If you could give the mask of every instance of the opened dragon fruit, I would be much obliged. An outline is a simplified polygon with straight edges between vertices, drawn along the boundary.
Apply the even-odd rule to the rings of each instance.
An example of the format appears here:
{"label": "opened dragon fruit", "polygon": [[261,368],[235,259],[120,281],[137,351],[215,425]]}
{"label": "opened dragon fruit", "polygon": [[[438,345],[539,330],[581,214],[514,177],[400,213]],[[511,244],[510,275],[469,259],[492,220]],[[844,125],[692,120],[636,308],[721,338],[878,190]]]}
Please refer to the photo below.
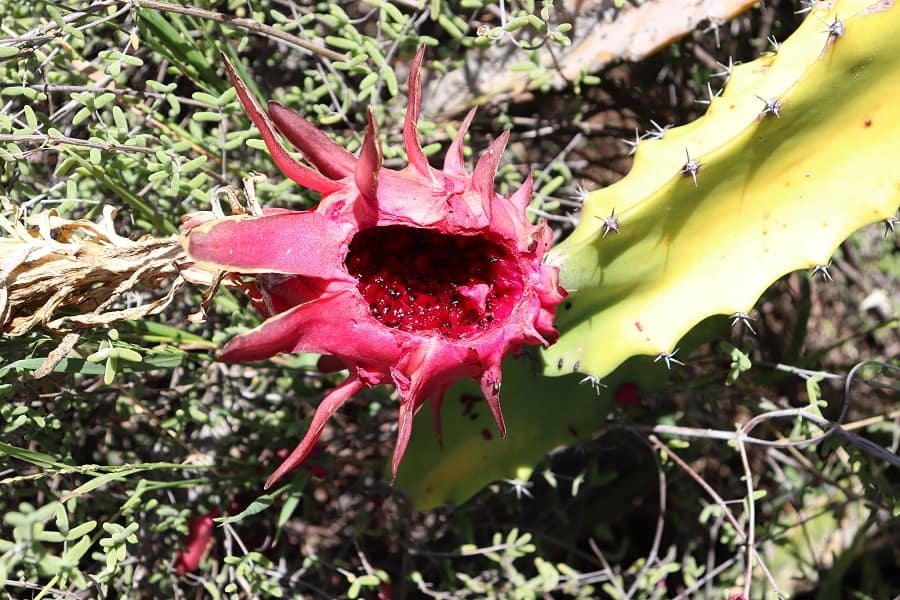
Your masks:
{"label": "opened dragon fruit", "polygon": [[[509,135],[505,131],[487,148],[470,176],[463,163],[463,139],[475,113],[468,113],[446,155],[443,171],[430,167],[416,133],[421,97],[419,70],[424,53],[420,49],[411,65],[403,138],[409,165],[398,171],[383,167],[379,135],[372,110],[358,158],[340,147],[301,116],[272,101],[265,111],[225,60],[240,99],[281,171],[295,182],[323,195],[316,209],[301,211],[268,208],[259,216],[240,215],[187,224],[183,244],[190,258],[204,266],[237,275],[266,320],[258,327],[229,341],[218,356],[228,362],[260,361],[281,352],[314,352],[330,357],[327,361],[349,370],[349,376],[322,400],[302,441],[266,481],[267,488],[309,456],[328,419],[357,391],[380,384],[394,384],[400,397],[399,424],[392,464],[394,478],[409,440],[414,416],[428,399],[437,435],[440,440],[440,406],[446,390],[460,378],[478,379],[501,435],[506,435],[499,400],[502,358],[525,344],[550,344],[558,338],[553,326],[555,307],[567,293],[559,286],[557,268],[542,264],[552,236],[547,224],[530,225],[525,215],[532,191],[531,177],[508,199],[494,192],[493,180]],[[295,161],[280,144],[280,132],[312,166]]]}

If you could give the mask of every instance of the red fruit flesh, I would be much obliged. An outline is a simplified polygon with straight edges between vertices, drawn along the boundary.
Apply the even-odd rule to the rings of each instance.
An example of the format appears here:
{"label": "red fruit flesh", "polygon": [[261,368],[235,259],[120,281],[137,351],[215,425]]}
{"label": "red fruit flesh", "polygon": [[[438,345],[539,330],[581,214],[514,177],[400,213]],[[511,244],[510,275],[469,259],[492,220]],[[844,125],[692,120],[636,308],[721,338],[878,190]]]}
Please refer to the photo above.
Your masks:
{"label": "red fruit flesh", "polygon": [[443,234],[430,230],[399,226],[386,226],[367,229],[358,233],[351,242],[346,262],[350,274],[356,277],[358,289],[368,304],[372,315],[385,326],[413,333],[434,333],[448,338],[461,339],[473,336],[505,320],[521,297],[523,286],[521,274],[515,262],[500,245],[481,237]]}

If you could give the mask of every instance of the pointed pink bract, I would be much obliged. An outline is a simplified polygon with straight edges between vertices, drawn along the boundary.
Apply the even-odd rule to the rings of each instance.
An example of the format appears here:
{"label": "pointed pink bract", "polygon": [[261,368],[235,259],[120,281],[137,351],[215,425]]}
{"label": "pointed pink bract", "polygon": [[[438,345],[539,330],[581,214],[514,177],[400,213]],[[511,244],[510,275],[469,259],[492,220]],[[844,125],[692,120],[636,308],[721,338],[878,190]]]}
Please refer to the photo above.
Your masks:
{"label": "pointed pink bract", "polygon": [[259,272],[268,273],[272,272],[353,281],[344,270],[340,255],[345,233],[334,222],[315,212],[290,212],[253,218],[231,217],[208,222],[194,227],[188,237],[186,250],[196,261],[217,264],[222,270],[247,273]]}
{"label": "pointed pink bract", "polygon": [[377,203],[377,194],[378,176],[382,166],[382,152],[377,125],[373,109],[369,106],[368,113],[368,122],[358,162],[355,168],[355,182],[359,191],[368,202]]}
{"label": "pointed pink bract", "polygon": [[472,107],[462,122],[456,136],[450,146],[445,157],[444,166],[444,172],[448,174],[463,177],[468,176],[465,167],[463,151],[464,143],[464,139],[469,129],[477,111],[477,107]]}
{"label": "pointed pink bract", "polygon": [[276,102],[268,102],[269,113],[278,129],[322,174],[331,179],[339,179],[352,174],[355,168],[356,160],[354,156],[338,145],[325,134],[319,130],[300,115]]}
{"label": "pointed pink bract", "polygon": [[322,193],[327,194],[338,190],[340,186],[336,182],[297,162],[284,150],[277,138],[276,129],[270,116],[264,111],[259,103],[238,76],[228,58],[223,54],[226,69],[235,87],[239,99],[253,122],[258,128],[267,147],[271,153],[273,160],[282,172],[296,183]]}
{"label": "pointed pink bract", "polygon": [[493,182],[506,145],[508,141],[509,135],[509,131],[504,131],[488,147],[481,156],[475,166],[472,177],[472,184],[476,192],[483,196],[488,197],[493,194]]}
{"label": "pointed pink bract", "polygon": [[410,66],[410,72],[408,86],[408,102],[403,129],[404,144],[409,163],[419,174],[426,175],[430,173],[430,166],[422,150],[416,129],[421,107],[421,91],[420,68],[424,55],[424,45],[417,52]]}

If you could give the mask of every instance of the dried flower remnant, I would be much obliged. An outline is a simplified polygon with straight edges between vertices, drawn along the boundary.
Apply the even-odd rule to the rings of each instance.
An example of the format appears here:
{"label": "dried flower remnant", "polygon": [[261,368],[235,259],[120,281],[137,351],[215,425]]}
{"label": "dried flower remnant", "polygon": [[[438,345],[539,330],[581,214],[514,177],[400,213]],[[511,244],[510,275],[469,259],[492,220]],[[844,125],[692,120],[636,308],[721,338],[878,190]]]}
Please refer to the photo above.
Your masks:
{"label": "dried flower remnant", "polygon": [[[478,379],[502,436],[506,433],[499,402],[502,358],[526,344],[551,344],[558,336],[552,325],[556,306],[567,293],[558,285],[558,268],[542,264],[552,236],[546,224],[531,225],[524,212],[533,192],[531,177],[508,199],[494,192],[493,180],[509,135],[503,132],[482,155],[471,174],[464,167],[462,142],[475,114],[467,114],[440,170],[430,167],[416,134],[421,98],[419,70],[424,53],[421,49],[411,65],[408,103],[402,138],[410,164],[399,171],[384,168],[377,127],[371,111],[359,157],[341,148],[301,116],[272,101],[264,111],[225,59],[239,98],[260,131],[276,165],[292,180],[323,195],[315,210],[264,209],[262,216],[237,216],[187,223],[183,242],[188,255],[203,266],[252,277],[243,286],[267,320],[257,328],[228,342],[219,355],[224,361],[260,361],[281,352],[320,352],[349,370],[349,377],[322,400],[302,441],[267,480],[267,488],[308,456],[328,420],[355,392],[380,384],[395,384],[400,396],[399,429],[391,468],[394,477],[409,441],[413,417],[428,399],[431,405],[434,425],[440,440],[440,406],[446,390],[460,378]],[[279,143],[278,133],[282,133],[313,167],[295,161]]]}

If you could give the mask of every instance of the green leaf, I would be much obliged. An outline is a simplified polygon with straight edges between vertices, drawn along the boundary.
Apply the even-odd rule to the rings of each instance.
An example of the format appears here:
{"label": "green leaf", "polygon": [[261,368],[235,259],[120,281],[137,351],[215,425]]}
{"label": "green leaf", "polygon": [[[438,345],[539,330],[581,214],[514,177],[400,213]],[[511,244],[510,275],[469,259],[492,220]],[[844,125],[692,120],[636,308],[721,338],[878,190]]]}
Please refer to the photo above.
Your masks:
{"label": "green leaf", "polygon": [[819,383],[824,378],[820,375],[815,375],[805,380],[805,387],[809,402],[807,410],[816,415],[821,417],[822,415],[820,408],[821,394],[821,389]]}
{"label": "green leaf", "polygon": [[85,536],[91,532],[97,527],[97,520],[90,520],[71,529],[68,533],[66,537],[67,540],[71,540]]}
{"label": "green leaf", "polygon": [[748,370],[752,367],[752,363],[748,355],[736,347],[729,343],[723,341],[723,346],[729,354],[731,361],[729,372],[726,379],[726,385],[733,385],[737,380],[740,374]]}
{"label": "green leaf", "polygon": [[118,365],[118,356],[111,352],[106,361],[103,380],[105,385],[110,385],[114,382]]}
{"label": "green leaf", "polygon": [[202,102],[211,106],[218,106],[218,97],[208,93],[199,91],[193,93],[191,97],[199,102]]}
{"label": "green leaf", "polygon": [[62,534],[66,534],[70,532],[69,524],[68,513],[63,503],[59,503],[56,510],[55,522],[57,530]]}
{"label": "green leaf", "polygon": [[276,522],[276,529],[280,535],[280,532],[291,517],[298,506],[302,497],[302,493],[293,493],[288,495],[282,507]]}
{"label": "green leaf", "polygon": [[196,44],[188,43],[190,37],[179,15],[164,14],[152,9],[139,8],[137,12],[141,36],[145,43],[168,58],[191,80],[202,79],[204,88],[218,94],[225,90],[225,80],[217,75],[214,67]]}
{"label": "green leaf", "polygon": [[306,481],[306,476],[301,476],[299,480],[278,489],[270,493],[258,497],[254,500],[242,511],[235,515],[228,515],[214,519],[217,522],[224,524],[239,523],[248,517],[252,516],[264,511],[270,507],[278,497],[286,493],[290,490],[298,490],[302,488]]}
{"label": "green leaf", "polygon": [[63,463],[61,463],[49,455],[0,442],[0,454],[15,458],[43,468],[58,468],[68,466]]}
{"label": "green leaf", "polygon": [[192,119],[198,122],[218,122],[222,121],[225,117],[222,113],[209,111],[199,111],[192,114]]}
{"label": "green leaf", "polygon": [[178,226],[168,220],[163,212],[153,208],[123,185],[112,179],[105,169],[98,165],[85,160],[81,156],[68,149],[69,154],[96,180],[115,193],[132,209],[143,219],[152,224],[159,233],[174,234],[178,232]]}
{"label": "green leaf", "polygon": [[132,474],[146,470],[146,467],[133,467],[97,476],[84,484],[67,493],[62,496],[61,501],[65,502],[72,498],[77,498],[106,485],[112,482],[121,480]]}
{"label": "green leaf", "polygon": [[69,547],[62,558],[69,563],[77,564],[80,559],[85,555],[90,548],[92,542],[89,536],[85,535],[78,540],[79,541]]}

